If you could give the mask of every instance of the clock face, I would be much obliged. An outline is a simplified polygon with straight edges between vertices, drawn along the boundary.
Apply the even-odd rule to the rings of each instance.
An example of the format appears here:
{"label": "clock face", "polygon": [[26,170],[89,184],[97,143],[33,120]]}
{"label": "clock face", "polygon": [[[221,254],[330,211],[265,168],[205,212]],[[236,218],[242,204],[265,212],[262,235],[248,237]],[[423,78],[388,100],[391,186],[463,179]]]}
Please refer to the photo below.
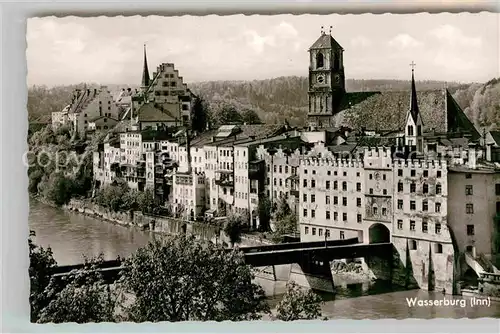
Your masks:
{"label": "clock face", "polygon": [[322,83],[324,83],[325,79],[323,75],[319,75],[318,77],[317,75],[317,82],[321,84]]}
{"label": "clock face", "polygon": [[377,172],[374,174],[375,180],[379,181],[377,180],[380,180],[380,174],[381,173]]}

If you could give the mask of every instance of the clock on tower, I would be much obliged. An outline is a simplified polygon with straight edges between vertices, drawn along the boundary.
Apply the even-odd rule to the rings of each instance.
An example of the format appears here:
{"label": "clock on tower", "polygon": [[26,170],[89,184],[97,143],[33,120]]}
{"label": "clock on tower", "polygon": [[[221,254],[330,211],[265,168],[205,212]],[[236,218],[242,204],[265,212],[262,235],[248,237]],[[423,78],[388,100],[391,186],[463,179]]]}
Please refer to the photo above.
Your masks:
{"label": "clock on tower", "polygon": [[343,61],[343,49],[331,35],[322,31],[321,35],[315,43],[309,49],[310,58],[309,75],[309,88],[308,92],[309,98],[309,105],[308,116],[309,124],[318,127],[325,127],[334,126],[334,117],[337,112],[339,112],[338,108],[345,92],[345,81]]}

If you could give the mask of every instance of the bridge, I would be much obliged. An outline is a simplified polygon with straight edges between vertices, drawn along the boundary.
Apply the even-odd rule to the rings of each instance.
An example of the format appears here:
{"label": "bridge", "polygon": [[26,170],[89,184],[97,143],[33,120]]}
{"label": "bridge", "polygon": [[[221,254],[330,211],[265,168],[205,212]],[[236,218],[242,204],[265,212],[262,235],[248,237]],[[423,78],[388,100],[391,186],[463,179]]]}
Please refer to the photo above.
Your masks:
{"label": "bridge", "polygon": [[[358,242],[358,238],[353,238],[349,239],[314,242],[299,242],[279,244],[248,247],[242,247],[238,249],[244,254],[245,262],[254,267],[261,267],[288,264],[296,263],[304,267],[305,270],[309,272],[319,265],[321,267],[329,261],[336,259],[345,259],[358,258],[370,256],[376,256],[387,258],[392,254],[392,244],[387,242],[371,244],[363,244]],[[122,260],[112,260],[101,263],[98,268],[106,281],[110,283],[116,281],[123,266]],[[84,268],[84,264],[60,266],[53,268],[53,277],[61,279],[72,271]],[[227,251],[233,251],[232,247],[227,249]]]}

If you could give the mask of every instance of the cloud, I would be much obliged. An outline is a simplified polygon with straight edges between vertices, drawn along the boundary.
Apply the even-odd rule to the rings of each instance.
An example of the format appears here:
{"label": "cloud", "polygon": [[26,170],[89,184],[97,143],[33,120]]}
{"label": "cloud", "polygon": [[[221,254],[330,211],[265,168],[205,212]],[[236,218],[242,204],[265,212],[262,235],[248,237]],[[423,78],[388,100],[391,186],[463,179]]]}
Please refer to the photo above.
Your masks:
{"label": "cloud", "polygon": [[354,47],[364,48],[372,45],[372,42],[367,38],[363,36],[359,35],[360,36],[357,36],[351,40],[351,45]]}
{"label": "cloud", "polygon": [[261,54],[265,49],[267,47],[275,48],[290,44],[294,45],[294,48],[297,49],[300,47],[301,43],[297,41],[298,33],[294,26],[289,23],[282,21],[281,23],[272,27],[268,32],[263,34],[259,34],[256,30],[252,29],[247,30],[243,33],[247,40],[247,44],[258,54]]}
{"label": "cloud", "polygon": [[415,48],[423,45],[424,44],[417,40],[413,37],[407,34],[398,34],[398,35],[391,39],[388,43],[389,46],[402,50],[406,49]]}
{"label": "cloud", "polygon": [[448,25],[442,25],[435,29],[430,32],[430,34],[441,42],[457,46],[479,47],[482,45],[482,41],[481,37],[471,37],[467,36],[458,28],[454,26],[446,24]]}

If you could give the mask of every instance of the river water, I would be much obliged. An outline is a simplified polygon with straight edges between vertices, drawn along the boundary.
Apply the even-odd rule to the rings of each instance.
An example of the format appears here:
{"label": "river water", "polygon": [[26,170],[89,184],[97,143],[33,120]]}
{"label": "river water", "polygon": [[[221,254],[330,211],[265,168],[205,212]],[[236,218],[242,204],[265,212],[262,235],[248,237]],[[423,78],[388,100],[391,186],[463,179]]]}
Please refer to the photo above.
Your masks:
{"label": "river water", "polygon": [[[78,214],[51,207],[35,200],[31,200],[29,220],[30,229],[36,232],[35,242],[39,245],[52,248],[56,260],[60,265],[82,263],[84,255],[91,257],[103,253],[105,260],[116,259],[117,256],[125,257],[131,254],[144,245],[156,235],[137,229],[129,228],[111,224]],[[322,307],[323,315],[333,319],[376,319],[393,318],[397,319],[414,318],[430,319],[435,318],[472,318],[491,317],[500,318],[500,303],[493,302],[488,306],[472,306],[468,298],[465,308],[459,305],[451,306],[408,306],[408,299],[415,298],[422,300],[448,299],[461,300],[461,296],[444,296],[440,293],[419,290],[403,291],[398,291],[393,287],[383,282],[367,283],[353,283],[343,278],[335,278],[336,294],[321,294],[325,302]],[[268,295],[270,304],[275,305],[279,300],[285,288],[286,282],[282,281],[275,282],[264,279],[257,279]]]}

